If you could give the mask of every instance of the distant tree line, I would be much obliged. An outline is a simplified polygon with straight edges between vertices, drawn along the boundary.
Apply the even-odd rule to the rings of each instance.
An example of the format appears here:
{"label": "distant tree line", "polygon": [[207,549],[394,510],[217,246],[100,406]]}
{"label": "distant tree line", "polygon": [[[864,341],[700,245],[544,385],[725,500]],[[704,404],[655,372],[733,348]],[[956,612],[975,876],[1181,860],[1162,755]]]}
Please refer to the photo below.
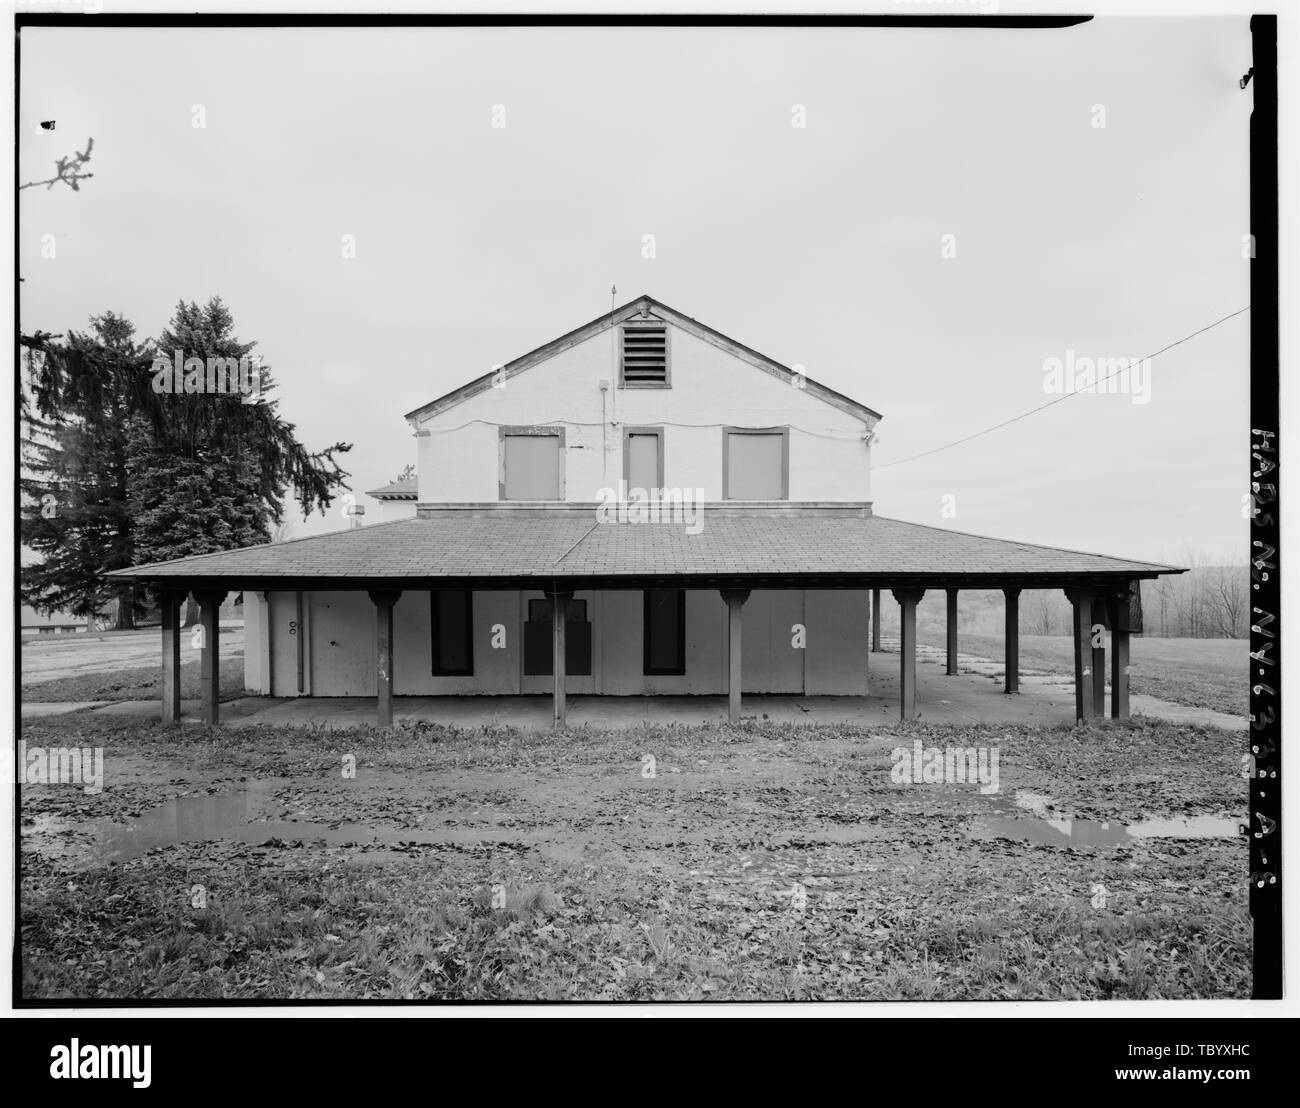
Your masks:
{"label": "distant tree line", "polygon": [[[1145,636],[1179,638],[1246,638],[1249,632],[1250,596],[1249,565],[1210,564],[1202,555],[1186,554],[1173,560],[1190,567],[1187,573],[1141,582]],[[1020,599],[1020,623],[1022,635],[1070,635],[1072,627],[1072,609],[1062,590],[1023,590]],[[1000,636],[1004,633],[1004,598],[1001,590],[962,590],[959,595],[960,628],[971,633]],[[946,598],[943,590],[928,590],[917,609],[918,628],[922,631],[941,632],[946,626]],[[898,630],[897,607],[887,590],[882,592],[882,633],[895,636]]]}
{"label": "distant tree line", "polygon": [[1188,573],[1143,583],[1143,599],[1146,633],[1166,637],[1221,638],[1247,638],[1249,633],[1250,595],[1250,570],[1248,565],[1203,565],[1192,565]]}

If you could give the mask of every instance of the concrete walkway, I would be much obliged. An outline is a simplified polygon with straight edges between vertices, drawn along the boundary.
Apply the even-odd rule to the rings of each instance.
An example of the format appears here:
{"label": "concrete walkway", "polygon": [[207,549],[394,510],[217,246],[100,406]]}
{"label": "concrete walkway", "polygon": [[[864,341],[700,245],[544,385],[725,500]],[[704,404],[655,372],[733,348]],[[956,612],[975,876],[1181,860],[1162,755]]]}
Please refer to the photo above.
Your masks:
{"label": "concrete walkway", "polygon": [[[959,654],[959,675],[944,674],[944,651],[923,645],[918,648],[918,709],[923,722],[1065,725],[1074,721],[1074,688],[1069,678],[1028,671],[1022,673],[1020,693],[1009,697],[1001,691],[1001,663]],[[742,708],[746,718],[793,724],[890,724],[898,719],[898,655],[890,652],[871,654],[871,695],[864,697],[745,695]],[[601,697],[569,695],[568,722],[573,728],[629,729],[657,723],[693,725],[727,720],[727,697]],[[431,720],[454,728],[505,726],[544,731],[551,727],[552,707],[550,696],[508,696],[504,697],[396,697],[394,703],[395,721]],[[222,722],[232,728],[260,724],[340,728],[373,725],[377,706],[371,698],[285,698],[243,697],[221,704]],[[1132,712],[1181,723],[1207,724],[1229,730],[1245,730],[1247,720],[1213,711],[1174,704],[1149,696],[1132,695]],[[145,720],[158,720],[161,708],[156,700],[110,703],[93,709],[97,714]],[[86,709],[87,704],[23,704],[23,719]],[[182,705],[185,720],[198,721],[199,702],[187,701]]]}
{"label": "concrete walkway", "polygon": [[[161,630],[153,628],[134,631],[25,637],[21,643],[21,676],[23,684],[32,684],[95,673],[113,673],[124,669],[159,666],[161,657]],[[244,635],[242,622],[222,621],[219,652],[223,660],[242,655]],[[182,658],[188,661],[191,656],[184,651],[191,648],[192,628],[182,628]]]}
{"label": "concrete walkway", "polygon": [[[1227,730],[1244,731],[1248,726],[1248,719],[1209,709],[1178,704],[1145,694],[1130,693],[1130,712],[1134,715],[1144,715],[1177,723],[1204,724]],[[1025,667],[1022,663],[1020,674],[1021,694],[1037,693],[1067,704],[1072,718],[1074,702],[1073,678]],[[980,656],[964,654],[958,651],[958,676],[979,676],[1001,684],[1005,673],[1005,663]],[[924,666],[935,666],[946,669],[946,653],[944,649],[924,644],[918,644],[918,686],[924,673],[928,673]],[[897,651],[897,641],[882,637],[882,646]],[[1106,700],[1109,706],[1109,681]],[[943,681],[957,680],[944,676]]]}
{"label": "concrete walkway", "polygon": [[37,719],[66,714],[87,709],[102,707],[111,702],[101,701],[87,701],[83,702],[33,702],[23,703],[21,707],[21,719]]}

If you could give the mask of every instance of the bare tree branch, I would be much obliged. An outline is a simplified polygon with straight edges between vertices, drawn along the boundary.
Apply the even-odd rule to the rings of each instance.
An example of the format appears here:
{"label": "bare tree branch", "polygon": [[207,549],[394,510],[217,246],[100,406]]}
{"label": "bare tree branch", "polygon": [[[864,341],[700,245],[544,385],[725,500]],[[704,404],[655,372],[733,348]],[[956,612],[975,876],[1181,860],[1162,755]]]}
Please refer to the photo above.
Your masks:
{"label": "bare tree branch", "polygon": [[47,191],[60,181],[66,184],[74,191],[79,191],[78,181],[94,177],[94,173],[80,173],[81,168],[90,160],[93,147],[93,136],[88,141],[84,152],[75,152],[72,158],[60,158],[56,163],[56,173],[54,177],[45,180],[31,182],[19,186],[19,191],[24,189],[46,185]]}

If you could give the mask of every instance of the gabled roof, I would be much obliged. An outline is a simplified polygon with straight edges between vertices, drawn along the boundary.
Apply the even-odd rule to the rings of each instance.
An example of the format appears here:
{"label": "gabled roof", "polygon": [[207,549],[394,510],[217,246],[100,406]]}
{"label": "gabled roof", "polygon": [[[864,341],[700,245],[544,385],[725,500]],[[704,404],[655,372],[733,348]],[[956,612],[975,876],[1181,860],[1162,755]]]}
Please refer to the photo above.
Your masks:
{"label": "gabled roof", "polygon": [[[406,420],[417,421],[442,412],[492,387],[493,381],[514,376],[647,310],[693,336],[728,352],[738,359],[789,383],[797,374],[794,370],[681,313],[648,295],[642,296],[513,360],[498,370],[494,370],[406,414]],[[804,391],[872,425],[882,418],[881,414],[804,375]]]}
{"label": "gabled roof", "polygon": [[755,587],[851,586],[994,587],[1004,583],[1058,588],[1070,582],[1148,578],[1181,570],[1161,565],[971,535],[874,516],[816,516],[798,511],[774,516],[704,516],[702,531],[691,535],[682,523],[596,523],[593,511],[467,513],[448,509],[417,518],[237,550],[196,556],[119,571],[108,576],[158,581],[223,581],[231,588],[335,587],[356,589],[405,583],[411,589],[450,582],[488,587],[540,588],[556,581],[578,579],[597,587],[648,587],[647,582],[673,582],[679,587],[728,580],[753,583]]}

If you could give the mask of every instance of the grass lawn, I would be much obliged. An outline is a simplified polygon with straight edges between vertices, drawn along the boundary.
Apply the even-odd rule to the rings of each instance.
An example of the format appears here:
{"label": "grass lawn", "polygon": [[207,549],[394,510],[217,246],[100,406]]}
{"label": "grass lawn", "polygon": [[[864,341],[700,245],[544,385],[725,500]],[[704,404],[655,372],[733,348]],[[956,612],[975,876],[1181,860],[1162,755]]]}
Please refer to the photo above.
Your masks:
{"label": "grass lawn", "polygon": [[[969,786],[893,784],[891,750],[920,738],[928,745],[997,745],[1003,803],[1019,788],[1050,796],[1058,811],[1119,821],[1197,813],[1245,814],[1246,790],[1238,769],[1245,736],[1145,720],[1072,728],[722,726],[549,734],[420,727],[329,732],[274,728],[173,730],[79,713],[24,725],[23,738],[32,746],[102,745],[107,755],[106,788],[93,796],[72,785],[23,785],[20,924],[23,998],[127,999],[704,1000],[1248,997],[1250,987],[1245,840],[1133,839],[1117,846],[1051,847],[982,832],[993,802]],[[108,830],[175,798],[226,795],[262,782],[241,819],[303,823],[305,833],[201,842],[187,816],[175,815],[175,842],[109,865],[99,845]],[[335,839],[320,842],[307,824],[335,829]]]}
{"label": "grass lawn", "polygon": [[[22,685],[20,699],[30,702],[122,701],[161,698],[161,672],[159,664],[137,667],[125,667],[107,672],[91,672]],[[244,665],[243,656],[222,656],[220,660],[220,694],[222,701],[244,696]],[[182,661],[180,669],[182,699],[197,699],[200,695],[200,673],[198,661]]]}
{"label": "grass lawn", "polygon": [[[1244,717],[1248,714],[1249,676],[1247,640],[1134,637],[1130,643],[1131,691],[1186,705],[1211,709]],[[1020,661],[1022,670],[1035,670],[1065,676],[1073,675],[1073,647],[1069,636],[1020,635]],[[959,651],[1002,661],[1004,648],[1003,637],[959,632]],[[944,647],[947,641],[942,629],[918,632],[919,640],[931,646]]]}

